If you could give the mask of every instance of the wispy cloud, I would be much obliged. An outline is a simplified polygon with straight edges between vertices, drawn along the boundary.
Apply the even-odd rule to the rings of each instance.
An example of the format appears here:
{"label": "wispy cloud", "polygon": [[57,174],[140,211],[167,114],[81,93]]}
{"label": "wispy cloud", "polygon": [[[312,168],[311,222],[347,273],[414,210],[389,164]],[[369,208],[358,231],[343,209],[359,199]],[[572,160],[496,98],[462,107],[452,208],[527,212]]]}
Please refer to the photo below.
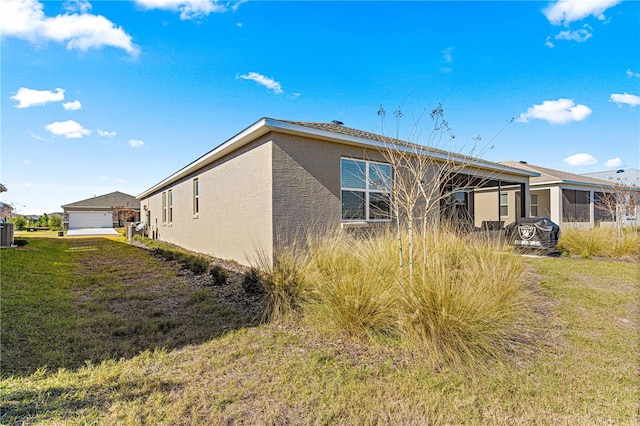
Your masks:
{"label": "wispy cloud", "polygon": [[77,49],[83,51],[100,48],[106,46],[120,48],[132,55],[138,54],[139,49],[132,41],[132,37],[119,27],[103,16],[86,13],[90,8],[88,3],[84,1],[67,3],[67,9],[71,8],[78,13],[68,13],[49,17],[44,14],[43,5],[36,0],[1,0],[0,5],[0,25],[3,37],[13,37],[26,40],[32,43],[39,43],[48,41],[67,42],[67,49]]}
{"label": "wispy cloud", "polygon": [[92,6],[87,0],[69,0],[64,3],[63,7],[64,7],[66,11],[73,13],[86,13],[91,10]]}
{"label": "wispy cloud", "polygon": [[606,19],[604,12],[608,9],[620,3],[623,0],[559,0],[551,4],[543,9],[543,13],[551,24],[556,25],[568,25],[573,22],[580,21],[590,16],[592,16],[602,21]]}
{"label": "wispy cloud", "polygon": [[237,75],[236,78],[241,79],[254,81],[272,91],[276,94],[280,94],[284,93],[282,89],[281,84],[273,79],[260,74],[255,72],[250,72],[247,74],[241,75]]}
{"label": "wispy cloud", "polygon": [[145,144],[145,142],[141,140],[133,139],[132,139],[128,142],[130,146],[131,147],[135,149],[142,148]]}
{"label": "wispy cloud", "polygon": [[605,166],[608,167],[614,168],[623,166],[624,163],[623,162],[620,157],[617,157],[610,159],[605,162]]}
{"label": "wispy cloud", "polygon": [[54,135],[59,136],[63,136],[68,139],[81,138],[84,136],[88,135],[92,132],[90,130],[86,129],[80,124],[72,120],[61,122],[55,122],[45,126],[45,129]]}
{"label": "wispy cloud", "polygon": [[453,47],[448,47],[442,51],[442,58],[445,63],[451,63],[453,62],[453,58],[452,53],[455,48]]}
{"label": "wispy cloud", "polygon": [[63,103],[63,106],[65,110],[78,110],[82,108],[80,101],[76,100],[75,101]]}
{"label": "wispy cloud", "polygon": [[551,36],[547,36],[545,43],[545,47],[546,46],[550,48],[554,48],[555,46],[555,45],[551,39]]}
{"label": "wispy cloud", "polygon": [[630,69],[629,68],[626,72],[627,77],[630,78],[640,78],[640,73],[636,73],[634,72]]}
{"label": "wispy cloud", "polygon": [[542,104],[532,105],[525,113],[521,113],[517,121],[525,123],[530,119],[537,119],[544,120],[552,124],[562,124],[573,121],[581,121],[587,118],[593,112],[587,105],[576,105],[572,99],[561,98],[557,100],[542,101]]}
{"label": "wispy cloud", "polygon": [[116,136],[116,132],[114,131],[106,131],[101,129],[97,129],[96,131],[99,136],[104,137],[114,137]]}
{"label": "wispy cloud", "polygon": [[634,107],[640,104],[640,96],[630,94],[626,93],[620,94],[614,94],[616,93],[610,95],[610,102],[614,102],[620,106],[624,105],[628,105]]}
{"label": "wispy cloud", "polygon": [[212,13],[223,13],[229,11],[234,11],[244,2],[222,3],[215,0],[134,0],[136,4],[147,10],[152,9],[158,9],[179,12],[181,20],[196,20],[207,16]]}
{"label": "wispy cloud", "polygon": [[563,163],[564,162],[572,166],[583,166],[592,165],[597,163],[597,159],[590,154],[586,153],[579,153],[570,156],[563,159]]}
{"label": "wispy cloud", "polygon": [[592,37],[592,27],[588,25],[584,25],[582,29],[571,31],[570,30],[562,31],[555,36],[555,39],[560,40],[567,40],[574,41],[582,43]]}
{"label": "wispy cloud", "polygon": [[38,90],[21,87],[14,96],[11,97],[12,100],[18,101],[18,105],[14,107],[21,109],[33,106],[45,105],[46,103],[53,102],[58,102],[64,100],[64,96],[65,90],[60,88],[55,89],[55,91],[42,90]]}

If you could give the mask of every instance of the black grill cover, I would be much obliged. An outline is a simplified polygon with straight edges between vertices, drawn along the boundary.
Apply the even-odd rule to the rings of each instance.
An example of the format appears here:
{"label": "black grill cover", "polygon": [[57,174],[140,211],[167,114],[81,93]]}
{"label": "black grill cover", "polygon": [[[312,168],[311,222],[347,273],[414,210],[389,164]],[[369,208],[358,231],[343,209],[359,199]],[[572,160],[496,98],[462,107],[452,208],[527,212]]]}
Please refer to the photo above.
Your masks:
{"label": "black grill cover", "polygon": [[517,247],[534,249],[551,250],[555,249],[560,235],[560,230],[559,226],[546,217],[536,217],[534,218],[521,218],[506,227],[506,234],[512,244]]}

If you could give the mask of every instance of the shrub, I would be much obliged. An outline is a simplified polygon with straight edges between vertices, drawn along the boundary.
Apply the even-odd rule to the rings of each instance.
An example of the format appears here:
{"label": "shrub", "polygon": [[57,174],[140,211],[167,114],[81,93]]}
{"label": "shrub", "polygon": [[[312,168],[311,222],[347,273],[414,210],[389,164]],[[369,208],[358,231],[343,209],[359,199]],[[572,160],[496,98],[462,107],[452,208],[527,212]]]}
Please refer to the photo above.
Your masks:
{"label": "shrub", "polygon": [[62,226],[62,219],[61,217],[56,215],[57,216],[53,216],[49,217],[48,222],[49,229],[53,231],[58,231]]}
{"label": "shrub", "polygon": [[196,275],[200,275],[204,274],[207,270],[209,266],[209,262],[202,257],[196,255],[186,254],[180,254],[179,261],[184,269],[190,270]]}
{"label": "shrub", "polygon": [[219,286],[226,285],[228,278],[228,273],[224,268],[219,265],[214,265],[209,272],[212,279],[214,285]]}
{"label": "shrub", "polygon": [[258,268],[252,267],[248,271],[244,273],[241,282],[241,286],[244,291],[249,294],[255,294],[260,293],[264,291],[263,280],[262,274]]}
{"label": "shrub", "polygon": [[23,217],[19,216],[8,220],[15,225],[16,230],[20,231],[24,230],[27,224],[27,220]]}

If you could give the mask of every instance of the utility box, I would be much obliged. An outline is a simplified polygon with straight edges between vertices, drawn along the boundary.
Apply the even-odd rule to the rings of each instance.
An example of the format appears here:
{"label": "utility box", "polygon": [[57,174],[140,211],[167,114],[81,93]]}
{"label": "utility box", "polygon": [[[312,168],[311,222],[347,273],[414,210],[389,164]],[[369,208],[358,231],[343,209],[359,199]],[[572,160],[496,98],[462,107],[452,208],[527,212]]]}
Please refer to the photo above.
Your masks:
{"label": "utility box", "polygon": [[0,225],[0,247],[9,247],[13,246],[14,242],[14,224],[10,223],[2,222]]}
{"label": "utility box", "polygon": [[555,250],[560,236],[560,227],[548,218],[544,217],[535,217],[533,218],[521,218],[506,227],[506,235],[511,244],[518,248],[523,248],[537,250]]}

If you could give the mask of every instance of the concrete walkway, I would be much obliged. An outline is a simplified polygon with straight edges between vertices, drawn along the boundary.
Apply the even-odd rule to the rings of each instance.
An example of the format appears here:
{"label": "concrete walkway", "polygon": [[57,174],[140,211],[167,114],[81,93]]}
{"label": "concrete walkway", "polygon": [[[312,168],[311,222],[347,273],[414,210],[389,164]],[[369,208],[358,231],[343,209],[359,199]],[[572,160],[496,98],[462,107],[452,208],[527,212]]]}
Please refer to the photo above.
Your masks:
{"label": "concrete walkway", "polygon": [[66,232],[66,236],[83,236],[104,235],[120,235],[114,228],[84,228],[82,229],[72,229]]}

